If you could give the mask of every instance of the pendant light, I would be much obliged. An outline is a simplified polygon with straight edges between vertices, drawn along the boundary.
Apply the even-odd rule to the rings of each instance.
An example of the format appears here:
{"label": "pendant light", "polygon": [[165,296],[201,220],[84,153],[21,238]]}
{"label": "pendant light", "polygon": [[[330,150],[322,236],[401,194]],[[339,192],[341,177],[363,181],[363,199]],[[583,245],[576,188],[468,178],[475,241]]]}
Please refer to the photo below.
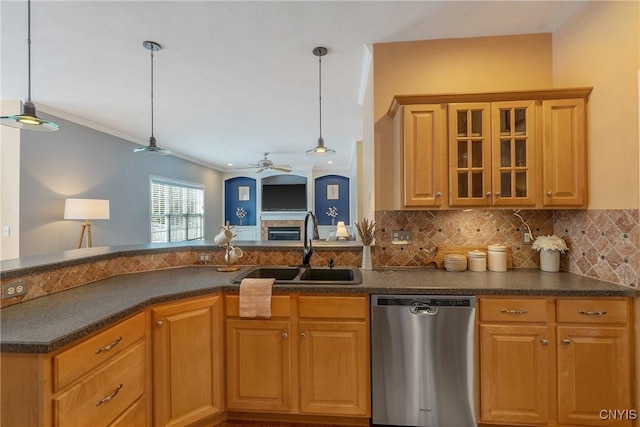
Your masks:
{"label": "pendant light", "polygon": [[23,129],[38,131],[56,131],[60,128],[57,124],[37,117],[35,105],[31,102],[31,13],[31,2],[28,0],[27,4],[28,14],[27,36],[28,54],[28,95],[26,101],[21,103],[21,112],[19,115],[1,116],[0,123],[6,126]]}
{"label": "pendant light", "polygon": [[319,132],[320,130],[317,145],[315,148],[305,151],[309,155],[327,155],[334,154],[336,151],[325,147],[323,138],[322,137],[322,99],[321,80],[322,82],[321,73],[321,58],[327,54],[327,49],[324,47],[317,47],[313,49],[313,54],[318,57],[319,65]]}
{"label": "pendant light", "polygon": [[151,59],[151,135],[149,139],[149,145],[145,147],[139,147],[133,150],[136,152],[145,152],[158,154],[163,155],[167,155],[171,152],[166,149],[158,147],[156,144],[156,140],[154,136],[154,119],[153,86],[153,79],[154,81],[153,72],[154,69],[153,64],[154,52],[158,51],[162,48],[158,43],[151,41],[143,41],[143,47],[150,51]]}

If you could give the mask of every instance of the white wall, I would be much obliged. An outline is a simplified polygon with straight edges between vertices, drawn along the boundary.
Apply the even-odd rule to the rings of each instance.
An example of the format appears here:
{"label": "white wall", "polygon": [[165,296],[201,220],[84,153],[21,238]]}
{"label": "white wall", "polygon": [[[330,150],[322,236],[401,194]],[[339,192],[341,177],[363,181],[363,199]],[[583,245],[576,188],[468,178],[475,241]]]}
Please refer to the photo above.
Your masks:
{"label": "white wall", "polygon": [[[9,236],[5,237],[2,233],[0,249],[0,260],[19,258],[20,212],[20,195],[19,191],[20,177],[20,130],[0,125],[0,224],[2,228],[9,227]],[[20,113],[20,100],[3,100],[0,105],[0,115],[11,115]]]}
{"label": "white wall", "polygon": [[613,1],[609,2],[596,1],[587,3],[579,12],[553,33],[553,78],[555,87],[590,86],[594,88],[589,101],[589,209],[635,209],[639,207],[640,182],[639,151],[639,128],[638,71],[640,67],[640,2]]}

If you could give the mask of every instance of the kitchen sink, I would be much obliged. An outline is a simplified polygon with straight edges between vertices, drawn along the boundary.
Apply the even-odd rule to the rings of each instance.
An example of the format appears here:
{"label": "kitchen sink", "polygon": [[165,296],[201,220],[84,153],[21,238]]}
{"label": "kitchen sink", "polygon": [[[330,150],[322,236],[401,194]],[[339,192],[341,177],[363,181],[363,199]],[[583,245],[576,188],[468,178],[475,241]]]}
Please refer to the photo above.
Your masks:
{"label": "kitchen sink", "polygon": [[274,278],[276,284],[309,284],[324,285],[328,284],[345,285],[359,285],[362,281],[362,277],[358,267],[306,267],[268,266],[256,266],[240,274],[232,279],[232,283],[239,283],[245,278]]}

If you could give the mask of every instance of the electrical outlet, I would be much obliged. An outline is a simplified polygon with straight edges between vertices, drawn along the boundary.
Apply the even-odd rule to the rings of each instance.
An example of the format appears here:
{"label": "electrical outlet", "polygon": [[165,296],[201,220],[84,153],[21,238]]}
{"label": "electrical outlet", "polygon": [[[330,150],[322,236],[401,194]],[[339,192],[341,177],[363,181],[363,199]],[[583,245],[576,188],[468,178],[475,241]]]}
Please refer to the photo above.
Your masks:
{"label": "electrical outlet", "polygon": [[25,295],[27,292],[27,281],[19,281],[21,282],[16,282],[8,284],[2,285],[2,299],[6,299],[16,297],[21,295]]}
{"label": "electrical outlet", "polygon": [[523,230],[522,235],[522,244],[525,245],[531,245],[532,243],[532,237],[530,233],[526,230]]}
{"label": "electrical outlet", "polygon": [[210,253],[198,253],[198,261],[201,263],[209,263],[212,261],[212,257]]}
{"label": "electrical outlet", "polygon": [[397,245],[406,245],[412,243],[412,232],[407,230],[394,230],[391,234],[391,243]]}

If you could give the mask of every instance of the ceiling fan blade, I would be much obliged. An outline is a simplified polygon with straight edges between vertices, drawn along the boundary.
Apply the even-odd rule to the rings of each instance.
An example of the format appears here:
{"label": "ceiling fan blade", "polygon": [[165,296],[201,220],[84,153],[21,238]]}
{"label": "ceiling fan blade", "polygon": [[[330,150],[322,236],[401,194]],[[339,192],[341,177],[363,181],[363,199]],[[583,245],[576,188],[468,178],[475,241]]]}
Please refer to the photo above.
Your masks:
{"label": "ceiling fan blade", "polygon": [[293,171],[292,170],[291,166],[285,165],[276,165],[272,166],[272,169],[283,172],[287,172],[286,173]]}
{"label": "ceiling fan blade", "polygon": [[260,173],[264,171],[264,169],[265,168],[261,167],[256,171],[256,173]]}

